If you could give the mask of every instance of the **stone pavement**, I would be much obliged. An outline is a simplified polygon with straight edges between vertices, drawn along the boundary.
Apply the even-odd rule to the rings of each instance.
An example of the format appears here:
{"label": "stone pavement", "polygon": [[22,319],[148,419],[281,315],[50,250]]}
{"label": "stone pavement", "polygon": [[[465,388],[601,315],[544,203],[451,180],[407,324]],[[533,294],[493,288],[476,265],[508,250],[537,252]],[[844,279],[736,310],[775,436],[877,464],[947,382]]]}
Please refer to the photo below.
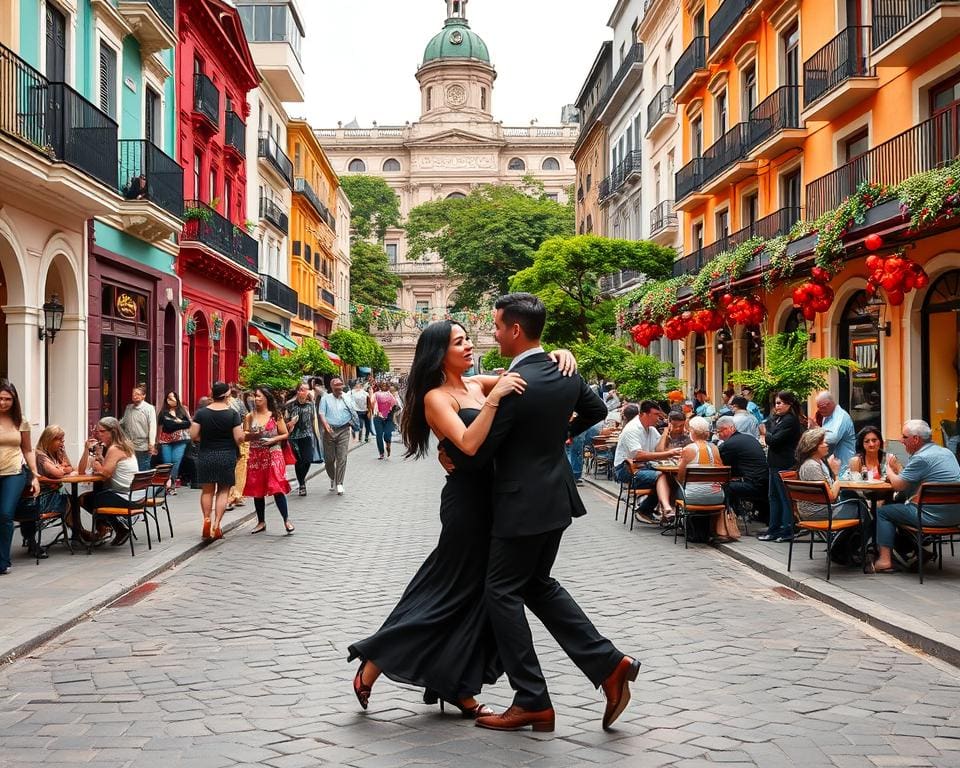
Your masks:
{"label": "stone pavement", "polygon": [[[916,573],[866,575],[859,569],[833,565],[830,583],[825,580],[825,549],[823,545],[815,547],[814,559],[808,559],[809,544],[795,543],[792,570],[787,572],[788,543],[759,542],[755,537],[744,537],[738,542],[718,546],[719,550],[786,586],[822,601],[854,617],[886,631],[902,641],[960,667],[960,612],[955,608],[960,591],[960,559],[950,556],[947,546],[941,571],[936,564],[925,568],[925,584],[920,584]],[[586,481],[615,498],[619,487],[615,482],[589,477]],[[635,525],[633,534],[644,538],[659,533],[648,526]],[[751,527],[754,532],[762,526],[755,522]]]}
{"label": "stone pavement", "polygon": [[[352,453],[343,498],[319,493],[290,500],[296,534],[284,536],[276,512],[268,509],[268,533],[250,537],[245,526],[28,655],[0,668],[0,762],[5,768],[69,763],[108,767],[261,765],[276,768],[329,765],[369,768],[400,766],[708,766],[836,766],[843,768],[894,766],[955,766],[960,764],[960,673],[953,667],[921,655],[860,623],[784,588],[707,546],[684,548],[656,535],[627,535],[613,519],[612,499],[594,489],[583,489],[591,515],[576,522],[566,536],[555,571],[605,633],[644,662],[631,705],[610,734],[599,729],[603,700],[535,622],[533,627],[558,714],[556,734],[493,733],[419,703],[419,693],[382,679],[375,686],[369,711],[361,713],[349,685],[356,665],[345,663],[347,644],[376,629],[436,539],[440,471],[433,462],[376,461],[372,451]],[[510,689],[503,680],[483,694],[483,700],[501,708],[510,701]]]}

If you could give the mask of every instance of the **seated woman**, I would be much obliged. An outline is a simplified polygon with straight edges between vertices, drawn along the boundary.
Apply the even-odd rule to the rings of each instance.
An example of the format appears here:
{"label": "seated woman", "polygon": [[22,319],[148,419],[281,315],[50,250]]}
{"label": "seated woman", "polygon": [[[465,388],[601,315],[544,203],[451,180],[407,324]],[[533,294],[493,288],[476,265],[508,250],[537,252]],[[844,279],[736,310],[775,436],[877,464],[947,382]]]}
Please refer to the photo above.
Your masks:
{"label": "seated woman", "polygon": [[688,504],[704,505],[721,504],[725,498],[722,487],[715,483],[689,483],[685,485],[687,469],[691,467],[706,467],[719,466],[723,464],[719,454],[719,450],[710,440],[710,426],[705,417],[694,416],[689,423],[689,430],[693,441],[683,448],[680,458],[677,476],[678,483],[684,487],[684,496]]}
{"label": "seated woman", "polygon": [[687,419],[681,410],[670,410],[668,417],[668,422],[667,427],[663,432],[657,447],[658,452],[676,448],[683,448],[692,443],[691,435],[688,430]]}
{"label": "seated woman", "polygon": [[[879,428],[872,426],[866,426],[860,430],[856,437],[855,454],[849,461],[848,468],[851,473],[855,475],[864,470],[868,471],[871,479],[879,480],[886,477],[886,454],[884,450],[884,441]],[[901,466],[894,456],[893,457],[897,467]]]}
{"label": "seated woman", "polygon": [[[88,472],[99,475],[107,482],[105,489],[95,490],[80,497],[80,505],[88,511],[103,507],[127,507],[130,486],[139,468],[133,445],[124,433],[118,420],[112,417],[104,417],[94,427],[94,437],[86,442],[86,449],[76,470],[81,474]],[[109,518],[109,524],[114,530],[113,546],[123,545],[130,536],[130,529],[119,519]],[[93,458],[88,469],[88,455],[93,450]]]}
{"label": "seated woman", "polygon": [[[807,430],[800,438],[796,452],[798,479],[804,481],[826,481],[833,512],[833,519],[855,519],[861,516],[865,504],[860,498],[839,500],[840,494],[840,485],[837,476],[840,466],[840,460],[835,456],[826,457],[830,449],[826,441],[827,431],[821,427]],[[827,519],[827,509],[825,505],[808,502],[798,502],[797,512],[801,520]]]}

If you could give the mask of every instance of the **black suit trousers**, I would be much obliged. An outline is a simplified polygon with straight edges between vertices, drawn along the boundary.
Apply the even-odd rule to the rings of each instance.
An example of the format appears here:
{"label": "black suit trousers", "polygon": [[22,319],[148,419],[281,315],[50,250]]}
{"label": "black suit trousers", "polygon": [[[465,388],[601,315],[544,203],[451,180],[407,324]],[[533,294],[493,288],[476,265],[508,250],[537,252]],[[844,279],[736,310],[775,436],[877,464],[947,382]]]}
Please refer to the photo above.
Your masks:
{"label": "black suit trousers", "polygon": [[563,529],[530,536],[492,539],[487,572],[485,599],[503,665],[511,685],[515,691],[514,704],[529,710],[540,710],[551,706],[549,695],[533,644],[532,636],[524,611],[525,605],[537,616],[568,656],[597,688],[611,673],[623,657],[608,639],[602,636],[572,597],[550,574],[560,545]]}

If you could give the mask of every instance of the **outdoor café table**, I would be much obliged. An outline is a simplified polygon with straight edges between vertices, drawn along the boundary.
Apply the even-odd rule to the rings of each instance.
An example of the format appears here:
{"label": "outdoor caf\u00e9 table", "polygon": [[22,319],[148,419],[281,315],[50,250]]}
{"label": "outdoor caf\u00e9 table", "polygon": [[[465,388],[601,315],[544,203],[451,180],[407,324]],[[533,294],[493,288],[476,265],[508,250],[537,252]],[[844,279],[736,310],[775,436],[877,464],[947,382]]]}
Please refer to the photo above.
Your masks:
{"label": "outdoor caf\u00e9 table", "polygon": [[[70,485],[70,490],[71,502],[73,513],[77,515],[79,521],[79,488],[80,484],[101,482],[105,479],[101,475],[83,474],[74,474],[60,478],[60,482]],[[77,530],[80,526],[76,525],[73,536],[74,540],[79,540],[79,534]]]}
{"label": "outdoor caf\u00e9 table", "polygon": [[[867,542],[868,548],[872,547],[876,540],[877,505],[880,500],[890,500],[893,496],[894,490],[890,482],[878,480],[839,480],[839,486],[841,490],[854,491],[868,501],[868,505],[871,522],[869,529],[869,538]],[[866,562],[863,567],[866,569]]]}

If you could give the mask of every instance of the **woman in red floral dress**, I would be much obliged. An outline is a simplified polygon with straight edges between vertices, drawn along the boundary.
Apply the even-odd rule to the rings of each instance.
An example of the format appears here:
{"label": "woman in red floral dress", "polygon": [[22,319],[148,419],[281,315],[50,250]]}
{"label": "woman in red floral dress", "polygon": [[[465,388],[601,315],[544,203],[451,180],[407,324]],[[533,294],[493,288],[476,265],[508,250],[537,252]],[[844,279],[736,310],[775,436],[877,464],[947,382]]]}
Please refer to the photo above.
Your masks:
{"label": "woman in red floral dress", "polygon": [[256,534],[266,530],[265,515],[265,496],[272,495],[281,514],[286,532],[290,535],[295,530],[294,525],[289,521],[286,496],[290,491],[290,485],[286,477],[286,463],[282,447],[288,436],[286,424],[278,411],[275,397],[270,389],[264,386],[254,389],[254,410],[245,418],[245,438],[250,444],[246,481],[243,492],[244,496],[253,497],[258,523],[250,533]]}

